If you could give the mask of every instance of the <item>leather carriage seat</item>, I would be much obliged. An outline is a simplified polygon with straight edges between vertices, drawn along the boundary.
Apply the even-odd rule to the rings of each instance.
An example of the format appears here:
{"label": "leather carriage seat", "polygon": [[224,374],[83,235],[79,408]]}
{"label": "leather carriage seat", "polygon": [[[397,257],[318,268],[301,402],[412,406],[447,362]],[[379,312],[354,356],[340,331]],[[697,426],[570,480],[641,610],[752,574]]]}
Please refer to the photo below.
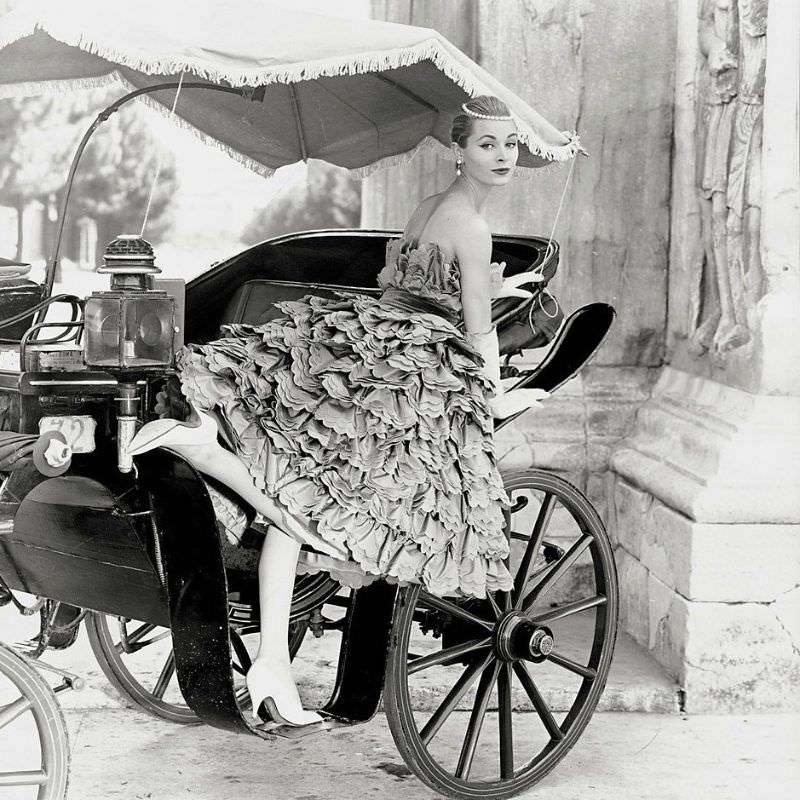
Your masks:
{"label": "leather carriage seat", "polygon": [[335,297],[336,293],[349,292],[379,296],[380,290],[376,287],[353,287],[331,284],[296,282],[266,279],[253,279],[242,284],[232,297],[224,311],[223,322],[254,324],[262,324],[282,315],[280,311],[274,304],[278,302],[296,300],[308,295],[317,295],[323,297]]}

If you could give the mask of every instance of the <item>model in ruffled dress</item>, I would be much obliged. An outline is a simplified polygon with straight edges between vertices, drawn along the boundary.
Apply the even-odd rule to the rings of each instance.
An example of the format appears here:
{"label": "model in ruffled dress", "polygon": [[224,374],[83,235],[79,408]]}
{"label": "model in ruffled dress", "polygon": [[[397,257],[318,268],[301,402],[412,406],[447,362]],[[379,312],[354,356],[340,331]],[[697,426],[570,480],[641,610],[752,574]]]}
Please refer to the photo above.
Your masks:
{"label": "model in ruffled dress", "polygon": [[[375,579],[422,583],[432,594],[480,597],[511,588],[503,513],[507,501],[493,449],[493,422],[535,405],[546,393],[528,388],[504,393],[500,378],[497,336],[491,325],[491,296],[526,293],[518,286],[538,279],[532,272],[502,281],[502,265],[491,264],[491,233],[480,211],[492,188],[509,183],[517,158],[517,130],[506,105],[495,97],[482,96],[468,101],[452,124],[451,140],[457,162],[455,179],[444,192],[424,200],[414,212],[401,239],[388,243],[385,267],[377,277],[383,292],[379,298],[347,293],[335,298],[308,297],[279,304],[283,317],[261,325],[225,325],[221,340],[183,348],[177,360],[182,391],[193,409],[190,423],[162,419],[144,426],[131,444],[134,455],[163,444],[177,451],[200,470],[232,488],[270,522],[259,562],[260,645],[246,678],[255,716],[263,706],[274,720],[299,726],[321,720],[318,714],[303,709],[290,669],[287,632],[295,571],[327,570],[346,585],[358,586]],[[220,426],[234,450],[223,448],[216,438]]]}

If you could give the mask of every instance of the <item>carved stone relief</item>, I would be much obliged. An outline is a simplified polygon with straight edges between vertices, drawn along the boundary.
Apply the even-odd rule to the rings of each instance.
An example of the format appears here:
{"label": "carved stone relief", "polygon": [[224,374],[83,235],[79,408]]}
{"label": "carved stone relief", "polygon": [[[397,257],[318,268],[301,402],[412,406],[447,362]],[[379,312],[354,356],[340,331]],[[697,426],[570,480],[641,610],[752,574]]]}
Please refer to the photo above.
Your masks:
{"label": "carved stone relief", "polygon": [[701,210],[704,258],[703,267],[692,286],[690,297],[691,309],[690,351],[698,357],[708,350],[724,352],[738,348],[750,340],[752,323],[749,317],[762,293],[762,270],[759,252],[759,235],[761,220],[761,179],[762,122],[766,53],[766,25],[768,0],[700,0],[698,23],[698,42],[701,55],[698,79],[697,172],[695,185]]}

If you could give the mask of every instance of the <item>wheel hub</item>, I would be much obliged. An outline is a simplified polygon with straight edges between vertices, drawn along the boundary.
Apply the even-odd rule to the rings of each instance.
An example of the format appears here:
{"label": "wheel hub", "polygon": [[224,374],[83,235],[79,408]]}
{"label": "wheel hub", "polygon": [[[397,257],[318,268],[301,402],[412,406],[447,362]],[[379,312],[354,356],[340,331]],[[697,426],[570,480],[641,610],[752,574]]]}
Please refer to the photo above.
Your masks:
{"label": "wheel hub", "polygon": [[554,635],[549,628],[537,625],[526,617],[520,612],[509,612],[498,624],[495,634],[495,649],[501,659],[508,662],[520,660],[526,660],[538,662],[545,660],[553,650],[554,644]]}

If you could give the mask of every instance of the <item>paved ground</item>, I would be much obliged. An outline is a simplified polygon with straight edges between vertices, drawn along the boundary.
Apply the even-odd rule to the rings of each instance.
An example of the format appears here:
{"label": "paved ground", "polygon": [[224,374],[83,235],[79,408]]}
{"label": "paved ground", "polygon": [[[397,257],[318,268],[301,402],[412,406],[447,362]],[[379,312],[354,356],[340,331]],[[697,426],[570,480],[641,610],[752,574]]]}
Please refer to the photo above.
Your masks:
{"label": "paved ground", "polygon": [[[215,800],[319,800],[386,795],[411,800],[438,797],[411,774],[397,751],[383,713],[365,726],[321,734],[299,742],[265,741],[252,736],[239,736],[203,726],[182,726],[155,719],[127,705],[99,671],[82,632],[79,642],[68,651],[48,654],[47,660],[81,674],[88,681],[86,690],[59,694],[71,734],[72,762],[70,800],[142,799],[165,800],[188,798]],[[730,716],[684,716],[677,712],[676,686],[625,636],[620,641],[602,706],[571,753],[535,788],[521,796],[551,800],[631,800],[636,797],[657,800],[749,800],[754,797],[778,800],[795,796],[800,777],[800,715]],[[320,700],[335,666],[335,635],[307,640],[296,670],[308,703]],[[534,713],[515,714],[515,734],[519,761],[531,755],[529,744],[541,735],[541,724]],[[455,763],[461,744],[465,714],[458,713],[451,728],[439,733],[440,760]],[[36,621],[23,620],[6,609],[0,610],[0,628],[6,641],[25,639]],[[154,682],[164,658],[154,647],[141,666],[144,681]],[[493,752],[495,718],[490,714],[478,752]],[[0,761],[14,758],[14,750],[31,746],[22,738],[0,745]],[[1,800],[27,800],[31,794],[10,795],[0,790]],[[559,696],[555,684],[545,690],[556,708]],[[579,640],[583,634],[578,629],[567,634]]]}
{"label": "paved ground", "polygon": [[[299,743],[265,741],[249,736],[237,736],[203,726],[178,726],[154,720],[132,710],[101,709],[69,712],[68,723],[72,731],[72,780],[69,800],[110,800],[117,798],[164,800],[250,800],[336,800],[353,797],[402,797],[406,800],[431,800],[438,796],[410,774],[397,752],[382,714],[361,728],[320,735]],[[551,800],[633,800],[640,797],[650,800],[786,800],[796,797],[800,778],[800,716],[705,717],[617,712],[598,713],[571,753],[538,786],[521,796]],[[455,759],[461,741],[451,740],[446,743]]]}

